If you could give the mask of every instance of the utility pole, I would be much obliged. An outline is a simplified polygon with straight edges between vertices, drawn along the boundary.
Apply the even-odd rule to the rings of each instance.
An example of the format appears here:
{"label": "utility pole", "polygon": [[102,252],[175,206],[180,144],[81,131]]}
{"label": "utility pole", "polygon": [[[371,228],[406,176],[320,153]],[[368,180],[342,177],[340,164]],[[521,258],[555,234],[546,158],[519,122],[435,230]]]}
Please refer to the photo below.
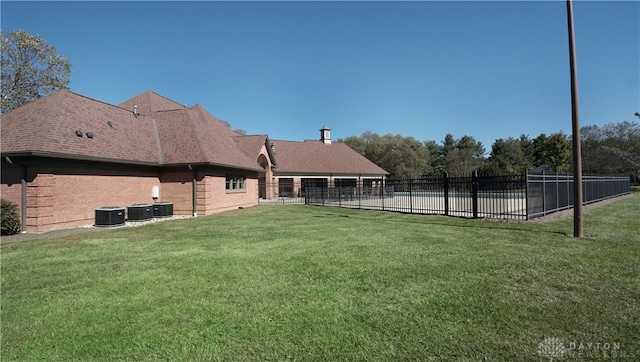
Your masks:
{"label": "utility pole", "polygon": [[573,183],[574,217],[574,237],[584,237],[583,224],[582,170],[581,153],[581,146],[578,99],[578,94],[577,71],[574,33],[572,0],[566,0],[567,11],[569,44],[570,67],[571,79],[571,98],[572,120],[572,135],[573,157]]}

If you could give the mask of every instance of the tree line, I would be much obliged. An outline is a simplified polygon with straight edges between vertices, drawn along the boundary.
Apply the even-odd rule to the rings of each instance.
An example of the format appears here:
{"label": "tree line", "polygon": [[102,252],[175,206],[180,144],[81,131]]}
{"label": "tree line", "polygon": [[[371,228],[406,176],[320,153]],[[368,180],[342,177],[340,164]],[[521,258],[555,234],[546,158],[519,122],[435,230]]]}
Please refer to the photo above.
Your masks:
{"label": "tree line", "polygon": [[[545,167],[551,171],[564,173],[571,171],[572,144],[570,138],[561,132],[548,135],[542,134],[532,139],[523,134],[518,138],[496,139],[488,153],[482,143],[467,135],[457,138],[448,133],[440,143],[432,140],[420,141],[415,138],[389,134],[382,136],[367,130],[360,136],[352,136],[337,142],[343,142],[390,173],[394,177],[410,177],[439,175],[446,171],[452,175],[466,175],[475,170],[486,174],[520,173],[539,167]],[[69,59],[57,54],[57,50],[38,36],[29,34],[23,30],[0,33],[0,49],[2,54],[0,92],[0,113],[4,113],[60,89],[66,88],[70,80],[71,66]],[[599,174],[629,174],[638,179],[640,174],[640,127],[639,123],[626,121],[598,126],[585,126],[581,130],[582,165],[584,173]],[[238,134],[246,134],[243,129],[235,129]],[[223,120],[225,125],[231,129],[231,123]]]}
{"label": "tree line", "polygon": [[[481,143],[468,134],[456,139],[452,134],[446,134],[443,140],[439,143],[433,140],[421,141],[411,137],[388,134],[382,136],[367,130],[360,136],[353,136],[337,140],[346,144],[390,173],[391,177],[412,177],[440,175],[444,172],[454,175],[467,175],[476,170],[480,173],[487,174],[523,173],[535,169],[569,174],[572,170],[572,138],[560,132],[549,135],[541,134],[534,138],[524,135],[517,138],[512,137],[496,139],[489,150]],[[595,125],[581,128],[581,140],[583,172],[589,174],[624,174],[633,175],[637,178],[640,173],[640,123],[624,121],[617,123],[610,123],[600,127]]]}

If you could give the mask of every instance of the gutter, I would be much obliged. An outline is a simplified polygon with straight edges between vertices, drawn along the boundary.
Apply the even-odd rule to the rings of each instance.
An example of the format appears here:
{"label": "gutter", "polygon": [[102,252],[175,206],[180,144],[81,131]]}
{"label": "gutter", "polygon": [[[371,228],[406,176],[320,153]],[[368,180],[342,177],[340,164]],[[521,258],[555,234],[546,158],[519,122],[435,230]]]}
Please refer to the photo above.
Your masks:
{"label": "gutter", "polygon": [[58,159],[65,160],[71,160],[126,165],[157,167],[171,167],[190,166],[196,164],[206,166],[226,168],[242,171],[260,172],[265,170],[256,167],[231,165],[206,161],[196,161],[191,163],[187,162],[165,163],[164,157],[160,145],[158,145],[158,149],[161,155],[161,162],[153,162],[129,160],[115,159],[96,156],[78,155],[44,151],[28,151],[6,152],[2,152],[3,155],[7,155],[13,157],[37,157]]}

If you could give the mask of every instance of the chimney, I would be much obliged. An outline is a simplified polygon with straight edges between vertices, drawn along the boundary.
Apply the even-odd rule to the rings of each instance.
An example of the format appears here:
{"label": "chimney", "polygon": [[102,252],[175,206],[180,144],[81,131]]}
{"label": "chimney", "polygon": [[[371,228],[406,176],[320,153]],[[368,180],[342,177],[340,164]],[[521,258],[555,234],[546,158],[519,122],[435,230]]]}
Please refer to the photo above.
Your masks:
{"label": "chimney", "polygon": [[321,128],[320,130],[321,134],[320,139],[324,144],[331,144],[330,129],[326,127],[326,125]]}

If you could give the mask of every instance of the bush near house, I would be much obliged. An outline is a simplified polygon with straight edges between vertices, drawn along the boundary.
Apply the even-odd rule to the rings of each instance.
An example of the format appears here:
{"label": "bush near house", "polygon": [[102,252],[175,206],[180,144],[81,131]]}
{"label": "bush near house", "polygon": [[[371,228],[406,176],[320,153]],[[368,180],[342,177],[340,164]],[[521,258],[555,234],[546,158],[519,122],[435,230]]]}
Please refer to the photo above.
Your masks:
{"label": "bush near house", "polygon": [[14,204],[4,199],[1,199],[1,235],[10,235],[15,234],[19,232],[21,227],[20,220],[18,213],[17,206]]}

